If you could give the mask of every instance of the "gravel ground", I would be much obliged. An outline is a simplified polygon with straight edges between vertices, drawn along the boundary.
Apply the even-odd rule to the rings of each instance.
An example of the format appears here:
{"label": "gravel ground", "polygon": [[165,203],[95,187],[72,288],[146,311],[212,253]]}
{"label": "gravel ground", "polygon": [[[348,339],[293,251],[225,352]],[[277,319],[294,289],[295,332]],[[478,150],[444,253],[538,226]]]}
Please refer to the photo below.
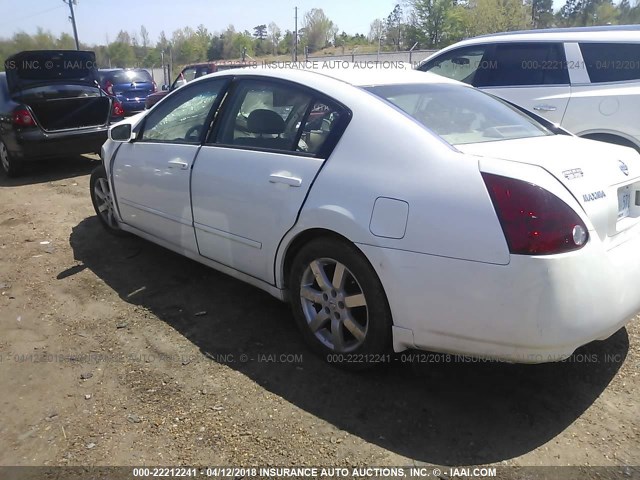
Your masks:
{"label": "gravel ground", "polygon": [[446,357],[425,355],[412,362],[397,361],[365,373],[347,373],[322,362],[307,350],[297,332],[288,307],[260,291],[138,238],[114,238],[103,231],[94,215],[88,193],[89,173],[98,163],[85,157],[36,166],[17,180],[0,179],[0,398],[2,407],[0,465],[118,465],[355,466],[588,465],[611,466],[640,465],[640,412],[638,401],[640,341],[638,318],[609,339],[583,347],[567,362],[534,366],[473,362],[449,362]]}

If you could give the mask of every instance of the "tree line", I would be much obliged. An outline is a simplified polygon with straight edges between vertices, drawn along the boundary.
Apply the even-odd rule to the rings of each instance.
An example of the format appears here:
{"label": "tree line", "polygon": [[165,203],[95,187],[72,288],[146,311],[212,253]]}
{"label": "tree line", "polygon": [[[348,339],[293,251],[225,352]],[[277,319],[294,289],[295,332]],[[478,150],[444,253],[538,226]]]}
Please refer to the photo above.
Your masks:
{"label": "tree line", "polygon": [[[349,34],[340,30],[321,8],[314,8],[304,14],[298,34],[298,59],[331,46],[338,53],[349,53],[357,49],[404,50],[412,48],[440,48],[465,38],[478,35],[519,29],[640,23],[640,0],[621,0],[617,5],[611,0],[569,0],[557,11],[553,11],[553,0],[403,0],[385,17],[372,22],[368,33]],[[294,46],[294,31],[288,29],[284,30],[273,22],[256,25],[252,30],[237,31],[231,24],[224,31],[210,32],[203,23],[195,29],[188,27],[174,31],[169,37],[163,30],[157,40],[152,40],[145,26],[134,32],[120,31],[114,39],[102,45],[81,44],[81,48],[95,51],[99,65],[103,67],[159,67],[163,62],[179,65],[211,60],[250,59],[268,56],[291,56]],[[23,50],[42,49],[74,49],[75,45],[72,37],[66,33],[56,36],[40,28],[34,35],[18,32],[8,39],[0,39],[0,66],[9,55]]]}

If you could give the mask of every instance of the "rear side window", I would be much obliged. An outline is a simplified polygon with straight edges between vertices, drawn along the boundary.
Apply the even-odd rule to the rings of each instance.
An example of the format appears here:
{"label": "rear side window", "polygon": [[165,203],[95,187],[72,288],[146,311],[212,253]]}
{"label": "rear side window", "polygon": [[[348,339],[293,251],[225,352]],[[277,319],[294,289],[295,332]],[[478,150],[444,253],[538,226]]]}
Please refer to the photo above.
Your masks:
{"label": "rear side window", "polygon": [[595,83],[614,82],[640,79],[640,44],[604,43],[581,43],[580,47],[591,82]]}
{"label": "rear side window", "polygon": [[312,99],[311,95],[301,89],[288,85],[257,80],[248,80],[241,83],[234,101],[231,112],[221,130],[218,142],[228,145],[243,146],[262,149],[292,151],[300,137],[299,133],[300,123],[309,109]]}
{"label": "rear side window", "polygon": [[474,84],[474,80],[479,70],[487,69],[490,65],[483,60],[488,46],[474,46],[456,49],[441,55],[418,67],[419,70],[434,73],[449,78],[470,84]]}
{"label": "rear side window", "polygon": [[516,86],[555,85],[569,84],[569,77],[562,43],[526,43],[514,43],[498,44],[493,47],[493,51],[486,60],[489,67],[478,72],[474,86],[489,87]]}
{"label": "rear side window", "polygon": [[266,80],[248,79],[239,81],[237,88],[230,101],[229,107],[224,115],[215,142],[218,144],[250,149],[292,152],[326,158],[335,145],[349,119],[349,115],[346,110],[329,99],[296,84]]}

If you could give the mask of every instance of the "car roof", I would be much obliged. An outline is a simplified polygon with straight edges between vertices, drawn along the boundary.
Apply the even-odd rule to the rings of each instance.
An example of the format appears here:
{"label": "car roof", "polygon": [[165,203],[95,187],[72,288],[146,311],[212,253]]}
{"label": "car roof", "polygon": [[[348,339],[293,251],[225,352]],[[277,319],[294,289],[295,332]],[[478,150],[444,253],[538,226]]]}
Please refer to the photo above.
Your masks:
{"label": "car roof", "polygon": [[202,77],[196,81],[205,78],[228,75],[232,73],[239,76],[246,76],[257,75],[284,79],[303,83],[305,78],[312,78],[318,76],[328,77],[357,87],[424,83],[433,84],[452,84],[469,87],[465,84],[433,73],[426,73],[413,70],[410,64],[399,62],[358,62],[324,61],[310,62],[276,62],[253,67],[221,71]]}
{"label": "car roof", "polygon": [[627,41],[640,42],[640,25],[617,25],[613,26],[576,27],[572,28],[557,28],[503,32],[483,35],[464,40],[455,44],[455,46],[470,45],[489,42],[522,41],[580,41],[603,42],[623,42]]}

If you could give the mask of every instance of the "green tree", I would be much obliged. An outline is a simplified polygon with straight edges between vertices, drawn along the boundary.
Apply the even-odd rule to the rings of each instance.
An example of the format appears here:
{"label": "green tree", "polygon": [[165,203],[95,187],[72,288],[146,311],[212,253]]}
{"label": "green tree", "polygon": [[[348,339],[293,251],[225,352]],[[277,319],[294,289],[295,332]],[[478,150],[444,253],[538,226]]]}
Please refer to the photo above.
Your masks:
{"label": "green tree", "polygon": [[334,40],[337,33],[337,26],[327,17],[322,9],[314,8],[305,14],[303,25],[303,34],[302,41],[303,45],[308,46],[311,52],[324,48]]}
{"label": "green tree", "polygon": [[267,34],[267,28],[266,24],[262,24],[255,27],[254,28],[254,37],[255,37],[261,41],[265,39]]}
{"label": "green tree", "polygon": [[453,0],[414,0],[413,5],[418,28],[421,31],[424,42],[428,48],[436,48],[442,46],[447,34],[447,12],[454,7]]}
{"label": "green tree", "polygon": [[268,27],[268,36],[270,40],[271,44],[272,50],[273,55],[277,55],[278,53],[279,46],[282,36],[281,30],[275,22],[271,22]]}
{"label": "green tree", "polygon": [[553,26],[555,21],[553,6],[553,0],[532,0],[531,4],[532,14],[532,28],[548,28]]}
{"label": "green tree", "polygon": [[392,12],[388,16],[386,20],[385,31],[386,29],[386,39],[389,44],[393,46],[397,50],[401,49],[403,37],[403,11],[400,4],[396,4]]}

